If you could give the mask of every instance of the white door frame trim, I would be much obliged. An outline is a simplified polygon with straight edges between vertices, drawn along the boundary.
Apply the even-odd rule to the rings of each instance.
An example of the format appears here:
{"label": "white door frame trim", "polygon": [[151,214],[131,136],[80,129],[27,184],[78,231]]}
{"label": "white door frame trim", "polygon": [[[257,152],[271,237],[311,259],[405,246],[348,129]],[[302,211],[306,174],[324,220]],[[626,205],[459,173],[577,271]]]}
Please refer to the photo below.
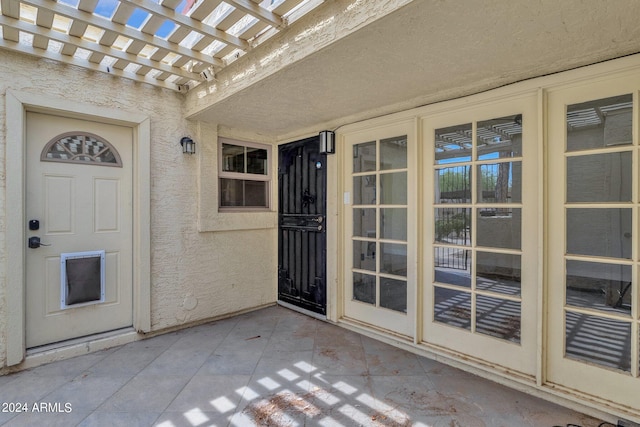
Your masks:
{"label": "white door frame trim", "polygon": [[130,127],[133,132],[133,327],[140,332],[149,332],[151,327],[150,280],[150,120],[147,115],[113,108],[101,107],[19,91],[7,90],[6,95],[6,219],[6,316],[6,366],[18,365],[24,360],[26,352],[25,330],[26,322],[25,291],[26,263],[25,205],[26,141],[26,111],[50,113]]}

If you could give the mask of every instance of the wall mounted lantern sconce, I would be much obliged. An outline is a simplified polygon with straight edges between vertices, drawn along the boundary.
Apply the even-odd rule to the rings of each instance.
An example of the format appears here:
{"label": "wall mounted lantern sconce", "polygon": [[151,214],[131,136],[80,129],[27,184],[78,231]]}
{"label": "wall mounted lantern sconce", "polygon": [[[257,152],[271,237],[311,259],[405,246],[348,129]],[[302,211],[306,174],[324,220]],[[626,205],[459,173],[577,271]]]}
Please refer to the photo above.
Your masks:
{"label": "wall mounted lantern sconce", "polygon": [[195,147],[196,143],[189,137],[182,137],[180,141],[183,151],[183,153],[190,154],[194,154],[195,152]]}
{"label": "wall mounted lantern sconce", "polygon": [[324,130],[319,133],[319,142],[320,150],[319,150],[321,154],[331,154],[335,153],[335,133],[332,131]]}

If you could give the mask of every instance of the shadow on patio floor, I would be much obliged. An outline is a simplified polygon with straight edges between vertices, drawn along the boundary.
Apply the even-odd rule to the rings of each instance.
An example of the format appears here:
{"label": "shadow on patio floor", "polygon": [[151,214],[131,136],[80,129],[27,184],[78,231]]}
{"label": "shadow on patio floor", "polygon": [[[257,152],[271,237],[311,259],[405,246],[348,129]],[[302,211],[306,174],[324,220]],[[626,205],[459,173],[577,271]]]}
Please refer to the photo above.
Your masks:
{"label": "shadow on patio floor", "polygon": [[10,412],[0,412],[0,424],[8,426],[148,426],[171,427],[230,426],[471,426],[548,426],[574,424],[586,427],[596,427],[600,423],[593,418],[507,388],[464,372],[280,307],[271,307],[250,313],[47,365],[0,378],[0,402],[15,404]]}

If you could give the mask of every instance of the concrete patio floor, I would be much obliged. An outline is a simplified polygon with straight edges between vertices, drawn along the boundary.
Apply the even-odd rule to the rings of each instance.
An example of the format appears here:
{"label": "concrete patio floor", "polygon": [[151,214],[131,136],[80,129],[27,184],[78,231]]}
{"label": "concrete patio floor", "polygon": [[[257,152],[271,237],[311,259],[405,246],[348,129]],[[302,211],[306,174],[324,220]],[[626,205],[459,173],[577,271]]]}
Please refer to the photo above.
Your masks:
{"label": "concrete patio floor", "polygon": [[[253,312],[106,350],[0,377],[0,403],[27,403],[29,413],[0,412],[0,424],[8,426],[148,426],[171,427],[229,426],[471,426],[549,426],[573,424],[585,427],[597,427],[598,420],[377,341],[281,307],[271,307]],[[33,405],[44,402],[57,412],[33,413]]]}

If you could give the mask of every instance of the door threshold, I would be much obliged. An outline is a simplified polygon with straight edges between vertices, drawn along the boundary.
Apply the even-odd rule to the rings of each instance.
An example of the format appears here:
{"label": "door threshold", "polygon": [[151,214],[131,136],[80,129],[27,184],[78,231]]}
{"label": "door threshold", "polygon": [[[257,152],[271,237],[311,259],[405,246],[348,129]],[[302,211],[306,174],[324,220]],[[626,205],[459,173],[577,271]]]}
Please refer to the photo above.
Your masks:
{"label": "door threshold", "polygon": [[318,320],[327,321],[326,315],[323,315],[294,305],[283,301],[278,300],[277,303],[278,305],[283,307],[300,313],[316,319]]}
{"label": "door threshold", "polygon": [[141,337],[132,326],[106,332],[35,347],[30,348],[26,350],[26,356],[24,360],[18,367],[22,369],[32,368],[40,365],[106,349],[136,341]]}

